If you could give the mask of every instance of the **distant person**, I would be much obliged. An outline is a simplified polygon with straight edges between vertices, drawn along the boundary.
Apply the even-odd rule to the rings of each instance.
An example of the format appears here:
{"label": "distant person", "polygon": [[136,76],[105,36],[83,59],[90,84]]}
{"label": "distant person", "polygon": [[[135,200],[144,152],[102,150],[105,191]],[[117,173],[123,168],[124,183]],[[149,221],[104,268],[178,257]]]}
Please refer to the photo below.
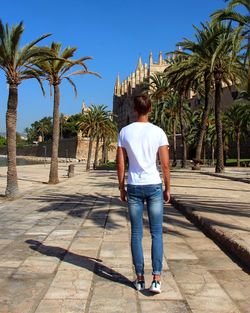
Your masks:
{"label": "distant person", "polygon": [[[149,290],[154,293],[161,293],[161,276],[163,257],[163,240],[162,236],[163,210],[163,198],[166,202],[170,202],[170,180],[168,138],[162,129],[148,122],[151,106],[151,102],[147,95],[140,95],[134,98],[134,109],[138,116],[137,121],[121,129],[118,139],[117,158],[117,167],[120,195],[121,201],[128,201],[128,206],[131,225],[131,247],[134,267],[137,277],[134,283],[135,287],[139,291],[145,289],[144,268],[144,260],[142,244],[143,230],[143,216],[144,202],[146,202],[151,236],[152,240],[151,254],[153,271],[152,272],[153,278]],[[160,159],[164,184],[166,188],[162,189],[162,181],[156,165],[157,155],[159,154]],[[129,169],[128,168],[127,192],[125,188],[125,171],[126,157],[128,157]]]}

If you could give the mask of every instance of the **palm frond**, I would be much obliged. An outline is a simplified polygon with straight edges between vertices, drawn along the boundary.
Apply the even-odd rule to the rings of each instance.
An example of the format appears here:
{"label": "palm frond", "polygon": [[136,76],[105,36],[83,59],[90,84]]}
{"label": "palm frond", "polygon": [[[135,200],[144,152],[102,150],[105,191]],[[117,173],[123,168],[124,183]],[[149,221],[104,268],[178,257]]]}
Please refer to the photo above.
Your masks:
{"label": "palm frond", "polygon": [[81,70],[77,70],[77,71],[71,73],[67,75],[62,77],[63,78],[67,78],[74,75],[78,75],[91,74],[96,76],[100,78],[101,78],[101,75],[98,73],[90,71]]}
{"label": "palm frond", "polygon": [[72,81],[73,80],[68,77],[63,77],[72,85],[74,92],[76,98],[77,96],[77,89],[75,83]]}

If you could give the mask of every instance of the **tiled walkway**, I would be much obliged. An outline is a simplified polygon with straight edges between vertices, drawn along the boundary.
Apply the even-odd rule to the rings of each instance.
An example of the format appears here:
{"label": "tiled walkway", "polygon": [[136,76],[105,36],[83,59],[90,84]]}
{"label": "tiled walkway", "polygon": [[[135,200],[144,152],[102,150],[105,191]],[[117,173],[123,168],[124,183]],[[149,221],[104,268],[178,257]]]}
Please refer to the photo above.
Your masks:
{"label": "tiled walkway", "polygon": [[[130,229],[126,207],[119,201],[115,173],[111,172],[98,171],[88,174],[84,173],[54,186],[46,186],[39,192],[37,191],[11,202],[1,202],[0,208],[0,313],[77,313],[81,312],[92,313],[146,313],[151,312],[188,313],[248,313],[250,305],[250,276],[222,252],[216,245],[172,207],[166,206],[164,214],[164,251],[163,292],[159,295],[152,295],[146,290],[140,293],[134,290],[131,281],[134,277],[131,259],[129,240]],[[147,287],[151,283],[150,244],[150,236],[145,215],[144,247]]]}

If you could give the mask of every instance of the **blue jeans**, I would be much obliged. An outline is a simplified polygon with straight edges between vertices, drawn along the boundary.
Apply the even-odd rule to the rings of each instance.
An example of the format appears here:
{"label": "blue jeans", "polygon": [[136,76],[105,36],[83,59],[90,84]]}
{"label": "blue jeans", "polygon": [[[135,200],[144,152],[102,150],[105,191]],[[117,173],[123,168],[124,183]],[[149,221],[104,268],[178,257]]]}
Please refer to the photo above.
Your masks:
{"label": "blue jeans", "polygon": [[131,247],[134,267],[137,275],[144,275],[144,260],[142,244],[143,232],[143,216],[144,202],[146,201],[149,220],[150,231],[152,240],[151,251],[151,256],[153,272],[151,273],[154,275],[160,275],[162,270],[163,248],[162,228],[163,218],[163,197],[162,184],[154,184],[150,185],[127,185],[127,192],[128,204],[131,226]]}

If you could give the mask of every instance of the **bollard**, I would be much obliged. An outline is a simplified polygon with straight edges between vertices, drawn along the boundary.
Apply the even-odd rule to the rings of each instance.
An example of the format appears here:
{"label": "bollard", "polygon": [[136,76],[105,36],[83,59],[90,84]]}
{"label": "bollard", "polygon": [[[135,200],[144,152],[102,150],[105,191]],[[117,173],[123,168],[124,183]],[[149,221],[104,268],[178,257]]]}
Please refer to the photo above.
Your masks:
{"label": "bollard", "polygon": [[70,178],[74,176],[74,164],[70,164],[68,167],[68,178]]}

